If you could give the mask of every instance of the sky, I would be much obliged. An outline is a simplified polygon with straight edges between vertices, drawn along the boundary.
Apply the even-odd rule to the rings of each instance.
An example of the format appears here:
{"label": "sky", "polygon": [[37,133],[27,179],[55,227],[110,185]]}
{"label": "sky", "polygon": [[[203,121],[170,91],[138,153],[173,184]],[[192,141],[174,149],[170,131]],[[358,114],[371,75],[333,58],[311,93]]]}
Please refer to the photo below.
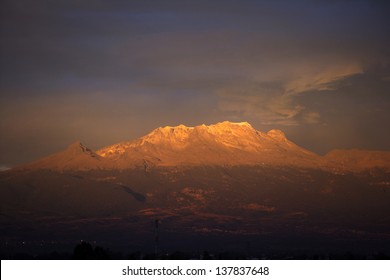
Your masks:
{"label": "sky", "polygon": [[189,126],[215,123],[227,120],[235,122],[248,121],[256,130],[265,131],[275,128],[283,130],[290,140],[319,154],[324,154],[333,149],[351,149],[390,150],[390,1],[364,1],[340,0],[322,1],[201,0],[143,1],[107,0],[56,0],[1,0],[0,6],[0,170],[60,151],[77,140],[93,149],[140,137],[160,126],[183,124]]}

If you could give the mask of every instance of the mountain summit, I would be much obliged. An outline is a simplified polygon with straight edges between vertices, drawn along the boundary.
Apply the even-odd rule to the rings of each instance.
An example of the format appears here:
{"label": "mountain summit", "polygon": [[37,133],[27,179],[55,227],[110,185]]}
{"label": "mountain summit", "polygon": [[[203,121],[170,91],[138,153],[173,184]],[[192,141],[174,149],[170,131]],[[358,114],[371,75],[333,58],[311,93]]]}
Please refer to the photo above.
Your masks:
{"label": "mountain summit", "polygon": [[272,164],[281,165],[292,164],[302,166],[312,166],[318,164],[319,156],[300,147],[287,139],[282,131],[274,130],[264,133],[256,130],[247,122],[235,123],[226,121],[211,125],[201,125],[193,127],[189,127],[182,125],[172,127],[168,126],[157,128],[142,138],[129,142],[124,142],[104,148],[96,152],[100,156],[114,161],[122,168],[128,167],[130,163],[137,165],[146,163],[161,166],[188,165],[235,165]]}

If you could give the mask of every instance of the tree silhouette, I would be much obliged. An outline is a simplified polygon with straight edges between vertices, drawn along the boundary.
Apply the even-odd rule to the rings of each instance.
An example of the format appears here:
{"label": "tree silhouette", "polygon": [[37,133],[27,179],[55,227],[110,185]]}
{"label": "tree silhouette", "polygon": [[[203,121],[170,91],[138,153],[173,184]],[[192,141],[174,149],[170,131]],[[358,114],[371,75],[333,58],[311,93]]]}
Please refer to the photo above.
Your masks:
{"label": "tree silhouette", "polygon": [[79,244],[75,246],[73,253],[73,259],[80,260],[105,260],[110,259],[110,257],[108,251],[98,246],[94,248],[92,246],[90,243],[84,241]]}
{"label": "tree silhouette", "polygon": [[89,260],[94,259],[94,251],[92,245],[87,242],[84,242],[84,241],[74,247],[73,258],[73,259],[80,260]]}

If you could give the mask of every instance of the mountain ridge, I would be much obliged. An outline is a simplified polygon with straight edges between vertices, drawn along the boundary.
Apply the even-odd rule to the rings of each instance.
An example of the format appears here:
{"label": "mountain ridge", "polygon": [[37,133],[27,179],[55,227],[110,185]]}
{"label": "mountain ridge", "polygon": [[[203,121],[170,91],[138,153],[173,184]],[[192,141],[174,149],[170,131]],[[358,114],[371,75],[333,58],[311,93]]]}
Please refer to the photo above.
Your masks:
{"label": "mountain ridge", "polygon": [[155,164],[168,166],[177,165],[200,165],[204,164],[209,165],[272,164],[285,162],[286,158],[295,158],[300,157],[305,160],[311,160],[318,159],[318,156],[298,146],[286,138],[283,132],[275,130],[271,130],[268,134],[256,130],[247,122],[239,123],[225,122],[207,126],[203,125],[192,127],[188,127],[181,125],[173,127],[169,126],[157,128],[150,133],[134,141],[121,143],[98,150],[97,152],[100,156],[113,159],[119,162],[127,160],[139,161],[147,157]]}
{"label": "mountain ridge", "polygon": [[18,167],[25,169],[83,170],[98,169],[123,169],[150,166],[183,166],[213,165],[222,166],[249,165],[288,166],[303,168],[313,168],[337,170],[351,170],[358,171],[377,167],[390,170],[390,152],[357,150],[353,152],[346,150],[333,150],[323,157],[301,147],[289,140],[281,130],[273,129],[265,133],[255,129],[247,122],[236,123],[225,121],[215,124],[190,127],[184,125],[159,127],[144,136],[134,140],[122,142],[102,148],[96,151],[91,150],[78,141],[70,145],[66,150]]}

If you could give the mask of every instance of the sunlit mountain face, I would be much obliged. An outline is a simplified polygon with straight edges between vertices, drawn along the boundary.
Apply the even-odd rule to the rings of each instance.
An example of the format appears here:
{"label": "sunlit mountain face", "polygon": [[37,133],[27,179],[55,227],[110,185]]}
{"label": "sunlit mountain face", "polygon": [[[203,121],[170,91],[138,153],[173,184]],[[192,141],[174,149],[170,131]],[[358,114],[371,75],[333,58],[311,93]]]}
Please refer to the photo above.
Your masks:
{"label": "sunlit mountain face", "polygon": [[[247,257],[300,256],[318,254],[326,255],[350,252],[364,257],[390,250],[390,152],[350,150],[335,150],[322,157],[295,144],[280,130],[258,131],[248,123],[221,122],[212,125],[161,127],[136,140],[116,144],[94,151],[77,142],[61,152],[0,173],[1,227],[1,252],[6,257],[21,251],[36,254],[53,250],[71,250],[81,239],[115,251],[127,253],[136,251],[166,253],[177,251],[197,252],[206,250],[212,252],[231,252]],[[156,223],[158,227],[159,241],[156,245]]]}

